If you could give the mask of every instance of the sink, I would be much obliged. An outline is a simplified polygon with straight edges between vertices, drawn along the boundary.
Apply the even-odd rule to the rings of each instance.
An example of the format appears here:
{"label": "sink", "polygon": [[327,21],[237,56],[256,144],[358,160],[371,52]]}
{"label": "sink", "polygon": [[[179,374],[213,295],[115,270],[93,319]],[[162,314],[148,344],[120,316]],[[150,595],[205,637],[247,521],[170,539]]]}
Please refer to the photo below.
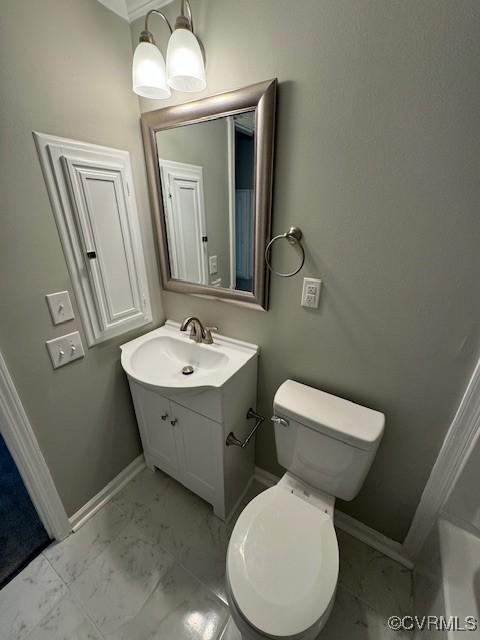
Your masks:
{"label": "sink", "polygon": [[214,345],[198,344],[189,339],[189,331],[181,332],[179,323],[168,321],[163,326],[121,346],[121,363],[128,376],[147,387],[169,391],[221,387],[259,351],[257,346],[214,333]]}

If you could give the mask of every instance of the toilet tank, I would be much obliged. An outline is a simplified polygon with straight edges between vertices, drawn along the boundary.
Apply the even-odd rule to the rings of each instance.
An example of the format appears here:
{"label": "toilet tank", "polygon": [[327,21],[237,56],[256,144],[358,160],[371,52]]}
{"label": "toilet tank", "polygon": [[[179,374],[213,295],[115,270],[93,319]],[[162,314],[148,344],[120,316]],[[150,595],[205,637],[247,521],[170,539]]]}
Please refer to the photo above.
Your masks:
{"label": "toilet tank", "polygon": [[274,416],[276,449],[279,463],[289,471],[315,488],[341,499],[350,500],[357,495],[371,466],[384,431],[385,416],[379,412],[288,379],[278,389],[274,399]]}

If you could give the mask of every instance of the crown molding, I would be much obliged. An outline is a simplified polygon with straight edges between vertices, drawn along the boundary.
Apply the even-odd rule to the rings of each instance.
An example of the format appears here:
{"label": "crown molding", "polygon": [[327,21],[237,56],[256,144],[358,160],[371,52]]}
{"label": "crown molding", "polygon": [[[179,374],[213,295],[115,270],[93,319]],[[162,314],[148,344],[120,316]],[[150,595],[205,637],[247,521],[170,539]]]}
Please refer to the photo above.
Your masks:
{"label": "crown molding", "polygon": [[102,4],[125,20],[131,22],[145,15],[150,9],[159,9],[164,6],[171,3],[174,0],[97,0]]}
{"label": "crown molding", "polygon": [[159,9],[171,3],[174,0],[125,0],[126,6],[127,7],[128,21],[131,22],[139,18],[144,16],[149,10],[154,9]]}
{"label": "crown molding", "polygon": [[128,21],[128,14],[126,0],[98,0],[98,2],[105,6],[110,10],[118,15],[123,19]]}

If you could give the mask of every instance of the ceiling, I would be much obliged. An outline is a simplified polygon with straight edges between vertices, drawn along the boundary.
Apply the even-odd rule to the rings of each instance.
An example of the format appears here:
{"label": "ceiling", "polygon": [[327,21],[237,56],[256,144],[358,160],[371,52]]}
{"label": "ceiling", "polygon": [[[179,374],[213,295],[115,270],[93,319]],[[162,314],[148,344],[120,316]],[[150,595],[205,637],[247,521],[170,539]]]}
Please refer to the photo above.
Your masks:
{"label": "ceiling", "polygon": [[97,0],[102,4],[126,20],[130,22],[145,15],[150,9],[157,9],[168,4],[174,0]]}

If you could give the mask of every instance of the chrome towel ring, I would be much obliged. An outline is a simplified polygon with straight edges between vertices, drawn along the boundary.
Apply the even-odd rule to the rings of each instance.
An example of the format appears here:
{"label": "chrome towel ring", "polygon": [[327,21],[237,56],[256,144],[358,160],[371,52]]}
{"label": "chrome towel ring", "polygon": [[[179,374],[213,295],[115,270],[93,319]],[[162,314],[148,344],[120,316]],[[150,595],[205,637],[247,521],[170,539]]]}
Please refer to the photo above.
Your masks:
{"label": "chrome towel ring", "polygon": [[[265,260],[268,267],[273,274],[282,277],[291,277],[297,274],[302,268],[305,262],[305,252],[301,241],[303,234],[299,227],[290,227],[290,229],[285,233],[276,236],[271,239],[267,245],[265,251]],[[286,238],[290,244],[297,245],[300,249],[302,254],[301,263],[297,269],[288,273],[282,273],[274,270],[270,262],[270,250],[275,241]]]}

